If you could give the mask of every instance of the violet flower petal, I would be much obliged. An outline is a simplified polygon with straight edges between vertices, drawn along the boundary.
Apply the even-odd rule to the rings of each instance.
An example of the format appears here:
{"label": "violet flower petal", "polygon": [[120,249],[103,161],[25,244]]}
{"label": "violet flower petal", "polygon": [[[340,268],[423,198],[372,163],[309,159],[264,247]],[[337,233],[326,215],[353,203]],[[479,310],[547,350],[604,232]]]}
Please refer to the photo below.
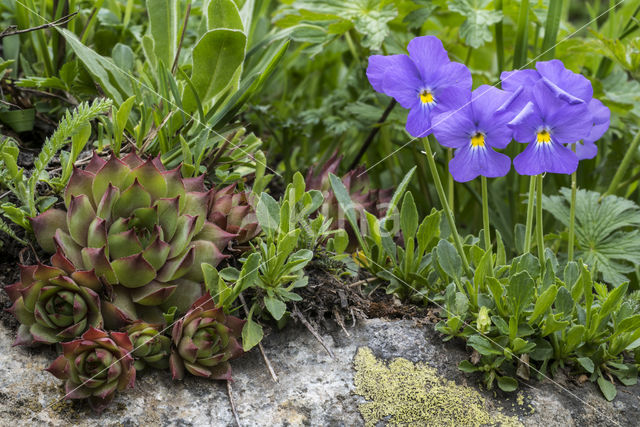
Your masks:
{"label": "violet flower petal", "polygon": [[481,175],[487,177],[498,177],[505,176],[510,169],[511,161],[509,157],[503,154],[496,152],[488,146],[480,147],[472,147],[469,143],[463,147],[457,150],[454,157],[449,163],[449,170],[453,177],[458,182],[467,182]]}
{"label": "violet flower petal", "polygon": [[561,144],[552,140],[548,143],[540,143],[534,142],[529,144],[524,151],[514,158],[513,163],[515,169],[521,175],[537,175],[547,172],[565,174],[571,174],[577,170],[578,162],[578,158],[575,153]]}

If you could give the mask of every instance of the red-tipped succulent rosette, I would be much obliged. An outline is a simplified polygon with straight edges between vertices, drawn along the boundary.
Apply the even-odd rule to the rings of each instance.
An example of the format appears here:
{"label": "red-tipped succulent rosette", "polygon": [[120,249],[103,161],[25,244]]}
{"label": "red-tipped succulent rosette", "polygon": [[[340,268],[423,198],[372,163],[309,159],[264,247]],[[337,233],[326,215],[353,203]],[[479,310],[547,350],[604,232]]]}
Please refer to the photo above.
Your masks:
{"label": "red-tipped succulent rosette", "polygon": [[238,341],[245,321],[224,313],[222,308],[217,306],[209,295],[205,295],[195,302],[187,314],[175,323],[172,332],[172,352],[170,358],[170,368],[174,379],[182,379],[186,371],[194,375],[219,380],[231,380],[231,367],[228,361],[243,354],[243,350]]}
{"label": "red-tipped succulent rosette", "polygon": [[136,374],[131,353],[133,348],[127,333],[113,332],[108,333],[91,327],[81,338],[70,342],[62,343],[63,354],[58,357],[47,370],[57,378],[65,380],[65,399],[87,399],[93,410],[101,413],[111,402],[117,392],[134,386]]}
{"label": "red-tipped succulent rosette", "polygon": [[27,266],[20,266],[20,281],[7,287],[6,290],[14,305],[8,310],[13,313],[20,323],[16,339],[13,345],[28,345],[37,343],[52,344],[73,339],[81,335],[90,327],[101,327],[103,322],[98,292],[102,289],[102,284],[93,271],[79,271],[58,251],[51,259],[52,267],[42,264]]}
{"label": "red-tipped succulent rosette", "polygon": [[212,191],[210,199],[210,208],[208,220],[212,222],[228,233],[237,235],[234,240],[240,244],[246,243],[255,237],[260,233],[260,229],[252,202],[250,193],[244,192],[235,192],[236,185],[232,184],[217,191]]}
{"label": "red-tipped succulent rosette", "polygon": [[31,220],[35,236],[44,250],[52,251],[58,248],[79,269],[95,270],[96,275],[106,283],[108,298],[102,302],[106,327],[116,328],[139,318],[152,322],[162,322],[162,311],[174,305],[183,313],[203,292],[201,263],[208,263],[215,266],[226,257],[221,252],[235,235],[222,229],[208,219],[211,194],[204,186],[204,176],[183,179],[179,169],[166,170],[158,159],[143,160],[134,153],[120,159],[113,156],[106,160],[95,154],[84,170],[74,169],[64,195],[66,210],[51,209]]}

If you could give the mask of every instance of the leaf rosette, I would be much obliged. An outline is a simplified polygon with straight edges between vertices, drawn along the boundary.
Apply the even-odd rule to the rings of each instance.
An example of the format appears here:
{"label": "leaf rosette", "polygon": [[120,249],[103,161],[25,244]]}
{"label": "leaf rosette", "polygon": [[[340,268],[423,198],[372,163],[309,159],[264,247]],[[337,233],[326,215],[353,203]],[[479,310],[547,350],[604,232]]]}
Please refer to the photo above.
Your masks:
{"label": "leaf rosette", "polygon": [[137,322],[127,327],[126,331],[133,345],[133,353],[136,371],[142,371],[147,365],[157,369],[165,369],[169,367],[169,358],[171,341],[169,337],[162,335],[159,331],[157,326],[142,322]]}
{"label": "leaf rosette", "polygon": [[32,219],[31,223],[38,242],[44,250],[53,251],[57,247],[79,269],[92,269],[108,286],[109,299],[103,301],[102,309],[106,326],[113,330],[139,318],[159,324],[162,320],[162,311],[174,306],[182,313],[203,294],[201,264],[205,263],[215,266],[226,257],[220,251],[237,235],[229,233],[207,220],[211,193],[204,187],[204,175],[194,178],[183,178],[179,168],[166,170],[158,158],[144,161],[133,152],[120,160],[114,156],[106,160],[95,154],[84,170],[75,169],[65,190],[64,199],[66,210],[51,209]]}
{"label": "leaf rosette", "polygon": [[261,231],[259,226],[250,194],[246,192],[235,192],[236,185],[233,184],[211,193],[210,202],[210,211],[207,219],[229,233],[237,236],[233,239],[240,244],[246,243],[258,235]]}
{"label": "leaf rosette", "polygon": [[36,343],[52,344],[73,339],[81,335],[90,327],[101,327],[103,322],[98,292],[102,289],[102,284],[93,271],[79,271],[58,251],[51,259],[52,267],[41,264],[29,266],[20,266],[20,281],[5,288],[14,305],[9,310],[19,320],[20,324],[14,345],[28,345]]}
{"label": "leaf rosette", "polygon": [[226,315],[221,307],[217,306],[209,295],[205,295],[193,304],[189,312],[175,323],[172,332],[172,339],[173,345],[170,360],[170,367],[174,379],[182,379],[186,370],[193,375],[220,380],[231,380],[231,367],[228,361],[243,354],[242,346],[238,343],[245,321],[230,315]]}
{"label": "leaf rosette", "polygon": [[47,370],[57,378],[65,380],[65,391],[67,399],[87,399],[93,410],[101,413],[111,402],[117,392],[134,386],[136,374],[131,354],[132,344],[127,334],[120,332],[112,332],[108,333],[91,327],[81,338],[70,342],[62,343],[63,354],[58,357]]}

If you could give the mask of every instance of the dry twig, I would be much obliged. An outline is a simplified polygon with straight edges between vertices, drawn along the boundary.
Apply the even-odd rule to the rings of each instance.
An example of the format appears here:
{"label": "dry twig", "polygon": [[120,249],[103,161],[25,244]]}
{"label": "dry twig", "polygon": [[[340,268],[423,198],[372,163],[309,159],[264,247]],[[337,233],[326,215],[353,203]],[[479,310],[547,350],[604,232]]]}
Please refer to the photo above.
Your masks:
{"label": "dry twig", "polygon": [[[272,379],[276,382],[278,382],[278,378],[267,356],[261,343],[259,341],[258,346],[267,367],[271,375]],[[249,311],[243,296],[240,292],[239,297],[243,306],[245,313],[248,317]]]}
{"label": "dry twig", "polygon": [[231,382],[232,381],[227,380],[226,383],[227,387],[227,391],[230,404],[234,418],[238,427],[241,427],[241,424],[236,409],[232,393]]}
{"label": "dry twig", "polygon": [[332,358],[336,358],[335,357],[332,351],[326,344],[322,338],[319,334],[313,327],[304,317],[300,312],[294,303],[294,309],[292,315],[300,320],[303,324],[314,336],[321,344],[323,347]]}
{"label": "dry twig", "polygon": [[67,15],[56,20],[39,26],[20,30],[19,31],[15,25],[10,26],[1,32],[0,33],[0,40],[5,37],[26,33],[43,29],[49,28],[66,24],[68,22],[76,16],[78,12],[74,12],[74,13]]}

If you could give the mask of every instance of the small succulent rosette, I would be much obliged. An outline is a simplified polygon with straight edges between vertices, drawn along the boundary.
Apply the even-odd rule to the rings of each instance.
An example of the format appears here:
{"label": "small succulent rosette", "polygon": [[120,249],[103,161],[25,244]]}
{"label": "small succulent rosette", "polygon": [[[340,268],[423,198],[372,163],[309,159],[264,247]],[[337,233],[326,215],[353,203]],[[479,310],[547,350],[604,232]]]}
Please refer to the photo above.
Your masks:
{"label": "small succulent rosette", "polygon": [[230,315],[225,315],[222,308],[217,306],[209,295],[205,295],[195,302],[189,312],[175,323],[172,332],[172,352],[170,358],[170,368],[174,379],[183,379],[186,370],[194,375],[219,380],[231,380],[231,367],[228,361],[238,357],[243,354],[243,350],[238,341],[245,321]]}
{"label": "small succulent rosette", "polygon": [[210,208],[208,220],[227,232],[236,236],[234,239],[238,244],[244,244],[258,235],[260,230],[250,194],[246,192],[235,192],[236,185],[232,184],[217,191],[211,191]]}
{"label": "small succulent rosette", "polygon": [[169,367],[169,360],[171,341],[169,337],[163,335],[159,330],[159,326],[143,322],[137,322],[125,328],[133,345],[133,354],[135,361],[135,367],[138,372],[142,371],[147,365],[157,369],[165,369]]}
{"label": "small succulent rosette", "polygon": [[52,267],[42,264],[27,266],[20,266],[20,281],[5,288],[14,305],[9,309],[19,321],[20,325],[14,345],[29,345],[37,343],[52,344],[73,339],[81,335],[90,327],[102,327],[103,319],[101,314],[99,292],[103,286],[93,271],[79,271],[58,251],[51,259]]}
{"label": "small succulent rosette", "polygon": [[108,333],[91,327],[80,339],[62,344],[63,354],[58,357],[47,370],[57,378],[65,380],[65,391],[67,399],[87,399],[93,410],[101,413],[112,401],[117,391],[123,391],[126,387],[133,388],[135,381],[136,374],[131,353],[133,348],[127,333],[115,332]]}
{"label": "small succulent rosette", "polygon": [[64,195],[66,210],[51,209],[31,220],[36,239],[43,249],[53,251],[57,245],[71,262],[80,269],[93,269],[109,288],[102,308],[106,327],[116,329],[138,319],[156,323],[162,322],[162,312],[174,305],[183,313],[204,293],[201,263],[207,263],[216,266],[225,256],[220,251],[237,235],[229,233],[207,220],[210,196],[204,185],[204,175],[194,178],[183,178],[179,169],[166,170],[158,159],[143,160],[134,153],[120,159],[113,156],[106,160],[95,154],[84,170],[74,169]]}

